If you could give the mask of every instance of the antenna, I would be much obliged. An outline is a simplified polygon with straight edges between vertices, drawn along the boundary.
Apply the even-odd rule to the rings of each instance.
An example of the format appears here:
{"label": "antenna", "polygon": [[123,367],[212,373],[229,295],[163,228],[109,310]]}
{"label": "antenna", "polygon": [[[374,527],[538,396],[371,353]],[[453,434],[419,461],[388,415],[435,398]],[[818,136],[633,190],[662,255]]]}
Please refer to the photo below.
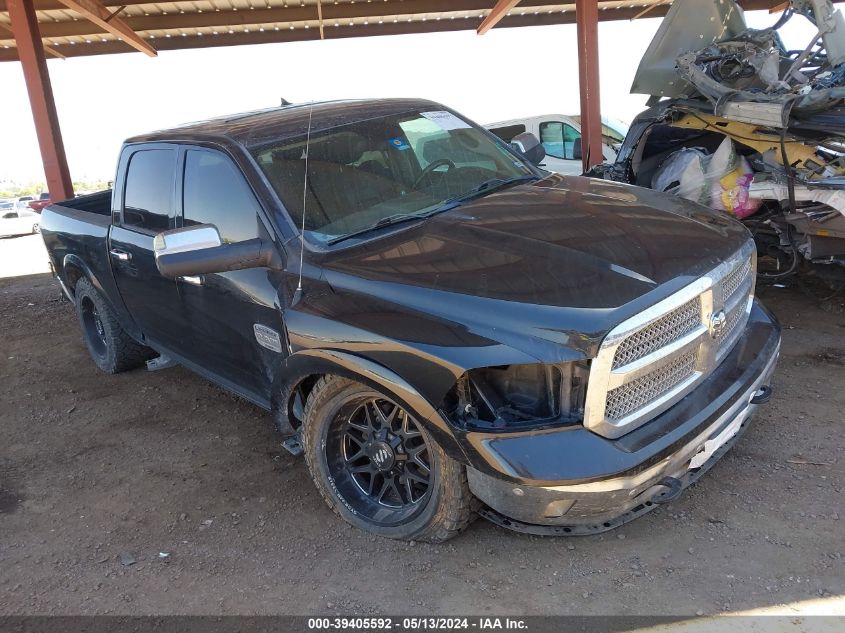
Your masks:
{"label": "antenna", "polygon": [[302,286],[304,258],[304,240],[307,195],[308,173],[308,160],[310,145],[310,138],[313,109],[313,99],[309,105],[309,111],[305,150],[304,153],[304,172],[303,195],[303,203],[301,229],[300,263],[298,280],[298,284],[292,300],[292,306],[297,305],[301,299],[303,291]]}

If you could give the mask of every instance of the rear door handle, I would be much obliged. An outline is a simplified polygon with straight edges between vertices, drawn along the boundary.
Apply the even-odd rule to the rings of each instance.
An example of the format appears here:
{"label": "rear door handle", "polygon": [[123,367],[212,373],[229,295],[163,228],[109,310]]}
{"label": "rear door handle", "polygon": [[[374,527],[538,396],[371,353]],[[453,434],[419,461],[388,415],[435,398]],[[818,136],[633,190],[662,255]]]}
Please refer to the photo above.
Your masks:
{"label": "rear door handle", "polygon": [[199,286],[199,285],[203,285],[204,280],[202,276],[179,276],[176,280],[186,283]]}
{"label": "rear door handle", "polygon": [[124,262],[128,261],[132,259],[131,253],[118,249],[110,249],[110,255],[119,261]]}

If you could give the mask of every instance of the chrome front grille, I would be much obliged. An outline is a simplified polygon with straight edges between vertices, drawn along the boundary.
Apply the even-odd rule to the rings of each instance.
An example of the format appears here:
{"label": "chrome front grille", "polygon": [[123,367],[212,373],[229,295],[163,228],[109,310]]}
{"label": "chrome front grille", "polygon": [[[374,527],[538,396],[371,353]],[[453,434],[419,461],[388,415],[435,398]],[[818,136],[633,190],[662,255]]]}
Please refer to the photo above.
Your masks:
{"label": "chrome front grille", "polygon": [[745,306],[741,304],[737,304],[731,311],[726,314],[726,321],[725,325],[717,334],[715,338],[720,348],[720,352],[725,348],[727,343],[732,340],[737,328],[743,321],[745,314]]}
{"label": "chrome front grille", "polygon": [[749,258],[727,274],[721,284],[723,291],[724,300],[727,304],[735,293],[742,288],[751,271],[751,259]]}
{"label": "chrome front grille", "polygon": [[585,407],[585,426],[606,437],[617,437],[640,426],[674,404],[711,373],[740,337],[751,309],[754,286],[755,259],[753,242],[748,242],[739,252],[709,273],[675,294],[620,324],[607,335],[591,368]]}
{"label": "chrome front grille", "polygon": [[622,341],[616,349],[613,362],[613,370],[625,366],[677,340],[694,330],[700,324],[701,304],[700,297],[695,297],[681,306],[673,310],[663,317],[649,324]]}
{"label": "chrome front grille", "polygon": [[637,379],[609,391],[607,395],[605,416],[612,420],[618,420],[656,400],[678,384],[687,379],[694,373],[696,365],[696,355],[695,350],[691,350],[683,355]]}

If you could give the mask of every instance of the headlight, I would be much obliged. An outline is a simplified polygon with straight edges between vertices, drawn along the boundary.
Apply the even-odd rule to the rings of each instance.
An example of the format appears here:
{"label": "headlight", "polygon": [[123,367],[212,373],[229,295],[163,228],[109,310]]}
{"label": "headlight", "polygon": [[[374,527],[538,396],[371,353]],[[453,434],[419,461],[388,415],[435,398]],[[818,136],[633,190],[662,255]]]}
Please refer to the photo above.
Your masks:
{"label": "headlight", "polygon": [[464,374],[445,398],[441,408],[457,425],[468,428],[489,429],[520,428],[559,423],[576,423],[582,421],[588,373],[587,362],[575,362],[558,365],[509,365],[474,369]]}

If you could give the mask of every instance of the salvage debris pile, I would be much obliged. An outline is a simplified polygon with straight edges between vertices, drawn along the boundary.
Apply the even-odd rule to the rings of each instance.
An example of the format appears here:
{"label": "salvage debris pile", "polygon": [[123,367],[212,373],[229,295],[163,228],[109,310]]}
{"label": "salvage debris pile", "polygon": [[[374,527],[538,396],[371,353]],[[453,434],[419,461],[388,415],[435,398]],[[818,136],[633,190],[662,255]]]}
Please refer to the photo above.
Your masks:
{"label": "salvage debris pile", "polygon": [[[748,29],[741,9],[730,0],[676,0],[641,62],[631,92],[650,94],[652,109],[641,115],[630,131],[640,138],[625,140],[632,150],[621,168],[619,162],[602,175],[677,194],[731,214],[744,221],[755,234],[759,250],[773,261],[770,276],[788,275],[798,269],[800,260],[845,266],[845,18],[828,0],[793,0],[773,26],[760,30]],[[803,50],[788,50],[778,32],[792,18],[809,20],[817,31]],[[707,45],[690,51],[690,43]]]}

